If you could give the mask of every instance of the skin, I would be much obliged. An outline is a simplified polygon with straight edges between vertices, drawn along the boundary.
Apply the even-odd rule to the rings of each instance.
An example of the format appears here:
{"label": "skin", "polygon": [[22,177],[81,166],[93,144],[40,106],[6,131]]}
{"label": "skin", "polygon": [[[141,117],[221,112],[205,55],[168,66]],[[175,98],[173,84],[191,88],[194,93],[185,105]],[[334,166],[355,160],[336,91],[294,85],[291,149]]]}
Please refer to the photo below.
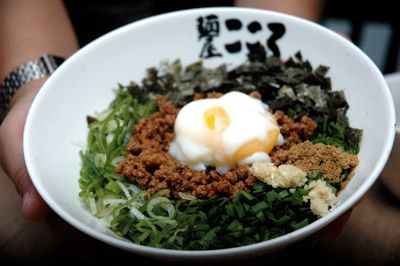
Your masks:
{"label": "skin", "polygon": [[[0,80],[4,79],[13,69],[27,61],[37,58],[44,54],[53,54],[64,57],[70,57],[78,48],[78,43],[73,29],[62,2],[57,0],[20,0],[16,1],[10,0],[0,0],[0,34],[1,38],[0,47]],[[27,113],[36,94],[45,80],[43,79],[32,81],[22,86],[14,96],[10,105],[10,111],[0,127],[0,163],[4,171],[13,182],[23,199],[22,213],[25,218],[31,220],[36,220],[44,217],[47,212],[48,208],[34,188],[27,172],[23,156],[22,142],[23,130]]]}
{"label": "skin", "polygon": [[15,100],[10,111],[0,127],[0,159],[1,165],[9,178],[13,181],[18,192],[23,198],[22,213],[25,218],[29,220],[37,220],[45,216],[48,212],[48,208],[33,186],[26,169],[23,156],[22,145],[23,130],[27,114],[30,106],[44,79],[33,82],[25,87],[26,92],[19,95],[17,100]]}
{"label": "skin", "polygon": [[289,14],[307,19],[313,21],[317,22],[320,20],[325,0],[263,0],[235,0],[235,5],[245,7],[258,8],[276,11]]}

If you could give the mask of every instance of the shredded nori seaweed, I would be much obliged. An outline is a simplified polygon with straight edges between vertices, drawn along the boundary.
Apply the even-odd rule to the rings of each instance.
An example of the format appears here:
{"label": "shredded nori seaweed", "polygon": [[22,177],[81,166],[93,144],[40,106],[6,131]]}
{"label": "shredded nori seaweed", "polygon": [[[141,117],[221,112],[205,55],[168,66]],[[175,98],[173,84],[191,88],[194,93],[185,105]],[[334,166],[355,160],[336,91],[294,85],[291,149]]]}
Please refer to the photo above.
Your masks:
{"label": "shredded nori seaweed", "polygon": [[[361,139],[362,131],[350,127],[346,113],[349,107],[343,91],[332,91],[331,80],[327,75],[329,67],[321,65],[314,69],[309,61],[304,59],[300,51],[283,62],[280,58],[268,55],[264,47],[259,44],[253,44],[249,49],[248,60],[244,63],[229,71],[225,64],[213,69],[205,68],[201,60],[183,68],[179,60],[172,63],[163,62],[158,69],[154,67],[147,70],[147,74],[140,85],[133,82],[128,85],[128,89],[140,102],[144,102],[158,94],[162,95],[173,102],[176,106],[180,107],[191,101],[195,93],[240,91],[246,93],[257,91],[261,94],[263,102],[267,103],[272,110],[282,110],[296,120],[303,115],[309,116],[319,124],[313,138],[315,142],[321,142],[332,144],[344,150],[356,153],[359,149],[358,145]],[[333,125],[343,128],[343,135],[336,131],[328,129]]]}

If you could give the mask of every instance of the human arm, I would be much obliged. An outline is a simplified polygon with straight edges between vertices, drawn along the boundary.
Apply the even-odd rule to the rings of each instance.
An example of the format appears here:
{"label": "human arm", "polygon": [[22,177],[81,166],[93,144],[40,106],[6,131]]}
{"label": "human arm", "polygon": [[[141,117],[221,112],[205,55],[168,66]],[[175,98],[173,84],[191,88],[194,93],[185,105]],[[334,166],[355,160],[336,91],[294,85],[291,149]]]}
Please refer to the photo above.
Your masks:
{"label": "human arm", "polygon": [[[78,49],[78,43],[72,26],[62,1],[58,0],[0,0],[0,80],[2,80],[14,69],[27,61],[38,58],[44,54],[52,54],[67,58]],[[0,128],[0,163],[5,173],[14,183],[23,200],[22,213],[25,218],[32,220],[42,218],[48,208],[34,188],[27,172],[23,156],[22,139],[25,120],[30,106],[36,94],[46,78],[42,78],[27,83],[19,89],[10,102],[10,109]]]}
{"label": "human arm", "polygon": [[235,5],[237,6],[257,8],[272,10],[297,16],[313,21],[319,21],[321,17],[325,1],[326,0],[235,0]]}

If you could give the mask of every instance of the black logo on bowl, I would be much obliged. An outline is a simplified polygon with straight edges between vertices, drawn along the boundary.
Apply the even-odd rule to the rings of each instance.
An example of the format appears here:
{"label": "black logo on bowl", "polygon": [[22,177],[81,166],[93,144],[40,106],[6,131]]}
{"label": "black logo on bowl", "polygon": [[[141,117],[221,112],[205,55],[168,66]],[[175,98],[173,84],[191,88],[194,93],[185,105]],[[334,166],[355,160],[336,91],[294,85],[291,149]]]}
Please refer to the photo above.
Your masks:
{"label": "black logo on bowl", "polygon": [[[201,58],[205,59],[223,56],[223,51],[219,51],[215,45],[214,41],[219,37],[221,31],[219,17],[213,14],[197,18],[197,26],[199,41],[203,43],[199,56]],[[266,46],[275,56],[280,57],[280,51],[276,41],[283,37],[286,31],[284,24],[277,22],[266,23],[266,29],[271,33],[265,42],[260,41],[252,42],[240,39],[227,43],[223,44],[224,50],[231,54],[238,53],[242,50],[244,45],[249,49],[264,42]],[[224,24],[228,32],[236,32],[246,30],[253,35],[259,34],[264,30],[262,24],[258,21],[252,21],[244,27],[242,21],[236,18],[229,18],[224,21]]]}
{"label": "black logo on bowl", "polygon": [[204,39],[204,43],[199,57],[203,58],[218,57],[223,56],[216,49],[213,43],[214,38],[219,36],[220,32],[220,28],[218,18],[216,15],[210,15],[203,17],[199,17],[197,20],[198,24],[197,27],[199,34],[199,40],[200,40]]}

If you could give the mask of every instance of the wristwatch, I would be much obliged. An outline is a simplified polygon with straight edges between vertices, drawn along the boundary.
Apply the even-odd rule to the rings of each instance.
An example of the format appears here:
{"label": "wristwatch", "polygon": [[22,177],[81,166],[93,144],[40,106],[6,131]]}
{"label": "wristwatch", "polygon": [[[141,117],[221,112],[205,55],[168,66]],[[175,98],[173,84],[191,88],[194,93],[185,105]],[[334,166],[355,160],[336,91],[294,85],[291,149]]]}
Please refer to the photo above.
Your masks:
{"label": "wristwatch", "polygon": [[9,74],[3,81],[0,85],[0,106],[4,108],[8,108],[9,103],[11,99],[16,92],[21,86],[30,81],[51,75],[65,60],[64,58],[53,55],[46,54],[37,59],[29,61],[25,63],[18,67]]}

